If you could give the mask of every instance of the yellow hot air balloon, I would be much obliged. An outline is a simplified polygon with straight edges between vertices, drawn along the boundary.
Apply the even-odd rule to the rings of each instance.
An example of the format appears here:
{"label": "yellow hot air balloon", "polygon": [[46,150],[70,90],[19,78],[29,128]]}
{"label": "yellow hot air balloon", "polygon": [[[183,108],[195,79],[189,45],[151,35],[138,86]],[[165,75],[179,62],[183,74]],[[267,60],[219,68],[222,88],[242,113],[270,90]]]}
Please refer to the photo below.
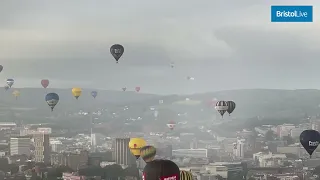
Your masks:
{"label": "yellow hot air balloon", "polygon": [[73,88],[72,91],[73,96],[77,99],[81,96],[82,92],[82,89],[80,88]]}
{"label": "yellow hot air balloon", "polygon": [[129,148],[131,152],[136,158],[137,160],[140,156],[140,149],[145,146],[146,146],[146,141],[144,139],[140,138],[131,138],[129,144]]}
{"label": "yellow hot air balloon", "polygon": [[12,94],[16,99],[17,100],[20,95],[20,91],[16,90],[15,89],[12,93]]}
{"label": "yellow hot air balloon", "polygon": [[193,180],[193,176],[191,172],[190,171],[180,170],[180,180]]}

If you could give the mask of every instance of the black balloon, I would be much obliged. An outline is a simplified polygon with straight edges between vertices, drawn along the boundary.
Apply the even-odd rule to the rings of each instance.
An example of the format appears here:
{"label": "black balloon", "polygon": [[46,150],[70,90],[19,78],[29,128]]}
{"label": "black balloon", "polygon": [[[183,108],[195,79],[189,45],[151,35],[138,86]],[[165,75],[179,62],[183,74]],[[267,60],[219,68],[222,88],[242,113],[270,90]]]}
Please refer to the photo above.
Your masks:
{"label": "black balloon", "polygon": [[124,52],[124,47],[122,45],[118,44],[115,44],[110,47],[110,52],[115,59],[118,64],[118,61],[123,54]]}
{"label": "black balloon", "polygon": [[300,135],[300,142],[305,149],[311,157],[312,153],[316,150],[319,144],[320,138],[320,133],[318,131],[314,130],[304,130]]}
{"label": "black balloon", "polygon": [[227,111],[229,114],[229,115],[235,110],[236,106],[235,102],[231,101],[227,101],[228,108]]}
{"label": "black balloon", "polygon": [[0,64],[0,72],[2,72],[3,68],[2,64],[1,66]]}
{"label": "black balloon", "polygon": [[178,166],[173,162],[169,160],[162,160],[158,159],[150,162],[144,167],[143,174],[143,180],[180,180],[180,170]]}

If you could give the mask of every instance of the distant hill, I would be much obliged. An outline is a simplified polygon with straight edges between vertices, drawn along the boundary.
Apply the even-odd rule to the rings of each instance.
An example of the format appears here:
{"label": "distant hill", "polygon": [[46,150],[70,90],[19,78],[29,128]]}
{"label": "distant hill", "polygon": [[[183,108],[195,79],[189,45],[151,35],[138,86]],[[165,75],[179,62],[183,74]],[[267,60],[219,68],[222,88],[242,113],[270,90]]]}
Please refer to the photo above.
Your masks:
{"label": "distant hill", "polygon": [[[45,95],[50,92],[54,92],[58,94],[60,98],[60,100],[56,108],[70,109],[75,108],[83,108],[95,106],[102,106],[110,104],[120,105],[135,102],[139,102],[159,97],[158,95],[139,93],[128,91],[124,92],[120,91],[98,90],[98,95],[95,100],[90,94],[93,89],[83,89],[82,94],[77,101],[72,95],[71,89],[56,89],[48,88],[50,89],[36,88],[13,88],[6,91],[2,88],[0,88],[0,109],[5,107],[9,107],[42,108],[47,105],[45,101]],[[19,90],[21,94],[17,101],[13,96],[12,93],[15,90]]]}
{"label": "distant hill", "polygon": [[[78,101],[71,95],[71,89],[55,89],[27,88],[20,88],[21,95],[17,101],[11,94],[14,89],[6,91],[2,88],[0,91],[0,117],[7,121],[14,119],[26,120],[27,119],[37,121],[49,116],[54,116],[64,121],[66,112],[70,113],[78,111],[81,109],[85,111],[90,111],[98,108],[107,109],[104,116],[99,119],[102,121],[112,121],[120,124],[126,122],[128,118],[133,118],[142,117],[141,123],[135,122],[137,126],[143,124],[152,126],[154,118],[154,114],[149,107],[152,106],[159,110],[159,121],[163,124],[171,120],[180,121],[199,122],[206,121],[210,122],[217,114],[213,106],[210,106],[208,102],[215,98],[219,100],[231,100],[235,101],[237,106],[232,116],[234,118],[246,119],[257,116],[275,118],[303,118],[306,114],[311,115],[315,115],[320,114],[320,90],[305,89],[299,90],[254,89],[233,90],[205,93],[186,95],[181,96],[177,95],[159,96],[159,95],[130,92],[99,90],[97,98],[93,99],[90,94],[91,89],[83,89],[83,93]],[[58,93],[60,97],[60,101],[52,114],[44,99],[45,91]],[[113,117],[112,112],[118,113],[117,117]],[[123,106],[131,107],[127,110],[123,110]],[[159,104],[159,100],[163,100],[163,104]],[[225,119],[229,118],[227,112]]]}

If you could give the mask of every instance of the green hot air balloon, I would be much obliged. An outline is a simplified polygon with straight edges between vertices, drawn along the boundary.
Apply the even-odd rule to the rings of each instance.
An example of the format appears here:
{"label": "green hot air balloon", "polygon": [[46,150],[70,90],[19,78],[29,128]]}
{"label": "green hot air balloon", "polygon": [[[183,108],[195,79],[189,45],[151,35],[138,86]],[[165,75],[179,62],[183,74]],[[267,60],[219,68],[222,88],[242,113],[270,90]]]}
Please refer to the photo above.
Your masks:
{"label": "green hot air balloon", "polygon": [[141,156],[143,160],[147,163],[153,161],[156,154],[156,148],[152,146],[145,146],[141,148],[140,151],[140,158]]}

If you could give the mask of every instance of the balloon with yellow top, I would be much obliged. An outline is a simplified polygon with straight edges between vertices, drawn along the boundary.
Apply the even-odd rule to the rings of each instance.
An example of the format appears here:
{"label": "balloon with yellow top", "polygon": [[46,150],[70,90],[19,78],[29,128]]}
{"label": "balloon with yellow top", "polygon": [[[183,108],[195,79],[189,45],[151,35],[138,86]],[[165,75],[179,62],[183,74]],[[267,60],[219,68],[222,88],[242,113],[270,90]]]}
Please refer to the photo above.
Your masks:
{"label": "balloon with yellow top", "polygon": [[136,158],[137,160],[140,156],[140,149],[145,146],[146,146],[146,141],[144,139],[140,138],[131,138],[129,144],[129,148],[131,152]]}
{"label": "balloon with yellow top", "polygon": [[72,95],[77,99],[81,96],[82,92],[82,90],[83,89],[79,88],[76,87],[72,89]]}

